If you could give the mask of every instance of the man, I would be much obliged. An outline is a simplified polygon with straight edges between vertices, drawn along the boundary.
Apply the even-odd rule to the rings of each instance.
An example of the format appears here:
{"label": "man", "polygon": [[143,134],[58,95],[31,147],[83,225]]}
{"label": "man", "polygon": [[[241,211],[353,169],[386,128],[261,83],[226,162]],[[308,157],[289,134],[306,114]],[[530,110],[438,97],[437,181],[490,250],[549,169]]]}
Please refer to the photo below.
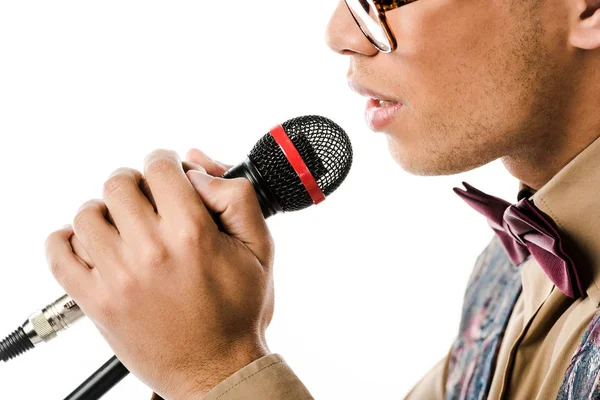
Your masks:
{"label": "man", "polygon": [[[409,400],[446,398],[567,399],[597,398],[600,394],[600,232],[600,139],[600,0],[420,0],[405,4],[397,0],[349,0],[338,5],[327,31],[331,48],[350,57],[349,85],[369,98],[366,115],[371,128],[386,133],[391,154],[401,167],[418,175],[450,174],[468,170],[501,157],[508,171],[523,183],[514,206],[470,188],[456,191],[488,219],[498,235],[478,259],[467,290],[459,335],[449,352],[408,395]],[[165,399],[309,399],[310,394],[280,355],[270,354],[263,335],[273,313],[272,242],[250,184],[243,180],[214,179],[228,168],[193,149],[183,165],[174,153],[160,149],[146,158],[144,175],[131,169],[118,169],[105,184],[104,199],[85,203],[72,224],[48,236],[47,259],[57,280],[95,323],[122,362],[140,379]],[[223,231],[218,230],[211,214],[219,215]]]}

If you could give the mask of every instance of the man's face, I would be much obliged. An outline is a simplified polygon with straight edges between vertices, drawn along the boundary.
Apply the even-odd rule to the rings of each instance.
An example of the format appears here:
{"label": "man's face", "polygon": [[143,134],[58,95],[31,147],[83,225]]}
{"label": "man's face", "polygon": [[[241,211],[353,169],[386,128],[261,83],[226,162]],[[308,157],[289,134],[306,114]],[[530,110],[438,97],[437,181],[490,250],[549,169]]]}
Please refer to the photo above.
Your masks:
{"label": "man's face", "polygon": [[474,168],[501,157],[525,157],[528,147],[540,145],[549,134],[557,135],[562,128],[561,116],[567,92],[563,85],[571,67],[567,44],[563,7],[557,0],[420,0],[386,13],[389,24],[398,42],[398,48],[390,54],[379,53],[361,33],[345,4],[341,1],[328,26],[328,43],[336,51],[350,56],[349,80],[353,86],[370,92],[369,96],[401,102],[401,106],[387,122],[377,118],[372,124],[387,135],[390,151],[397,162],[408,171],[417,174],[451,174]]}

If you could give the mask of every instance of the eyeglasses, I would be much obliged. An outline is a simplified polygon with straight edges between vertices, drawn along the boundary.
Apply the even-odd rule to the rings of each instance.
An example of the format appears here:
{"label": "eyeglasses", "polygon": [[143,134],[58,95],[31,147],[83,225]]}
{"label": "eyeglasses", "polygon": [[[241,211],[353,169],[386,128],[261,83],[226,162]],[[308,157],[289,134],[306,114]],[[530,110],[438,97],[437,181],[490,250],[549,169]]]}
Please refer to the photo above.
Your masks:
{"label": "eyeglasses", "polygon": [[368,40],[380,51],[385,53],[389,53],[396,49],[397,43],[386,19],[385,12],[401,7],[417,0],[344,0],[354,19]]}

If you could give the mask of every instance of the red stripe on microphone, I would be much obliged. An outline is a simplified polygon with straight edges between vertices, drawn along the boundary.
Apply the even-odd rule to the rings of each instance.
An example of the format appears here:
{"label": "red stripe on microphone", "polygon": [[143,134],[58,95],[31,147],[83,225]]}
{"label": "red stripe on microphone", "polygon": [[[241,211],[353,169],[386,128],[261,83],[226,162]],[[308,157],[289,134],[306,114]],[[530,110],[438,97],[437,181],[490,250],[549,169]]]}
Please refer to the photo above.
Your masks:
{"label": "red stripe on microphone", "polygon": [[269,131],[271,135],[280,147],[284,154],[303,184],[310,196],[314,204],[318,204],[323,201],[325,197],[321,190],[298,151],[281,125],[277,125]]}

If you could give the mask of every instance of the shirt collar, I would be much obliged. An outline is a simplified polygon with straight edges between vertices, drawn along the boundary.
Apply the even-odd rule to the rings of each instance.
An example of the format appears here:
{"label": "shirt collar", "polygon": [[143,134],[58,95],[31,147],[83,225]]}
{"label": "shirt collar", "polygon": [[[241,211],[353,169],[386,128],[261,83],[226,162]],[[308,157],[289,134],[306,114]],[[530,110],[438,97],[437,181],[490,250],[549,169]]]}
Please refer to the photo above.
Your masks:
{"label": "shirt collar", "polygon": [[[552,218],[558,227],[564,248],[572,258],[585,283],[589,282],[586,292],[596,307],[600,307],[600,137],[579,154],[546,184],[531,196],[534,203],[538,208]],[[528,197],[533,191],[521,183],[519,198]]]}

